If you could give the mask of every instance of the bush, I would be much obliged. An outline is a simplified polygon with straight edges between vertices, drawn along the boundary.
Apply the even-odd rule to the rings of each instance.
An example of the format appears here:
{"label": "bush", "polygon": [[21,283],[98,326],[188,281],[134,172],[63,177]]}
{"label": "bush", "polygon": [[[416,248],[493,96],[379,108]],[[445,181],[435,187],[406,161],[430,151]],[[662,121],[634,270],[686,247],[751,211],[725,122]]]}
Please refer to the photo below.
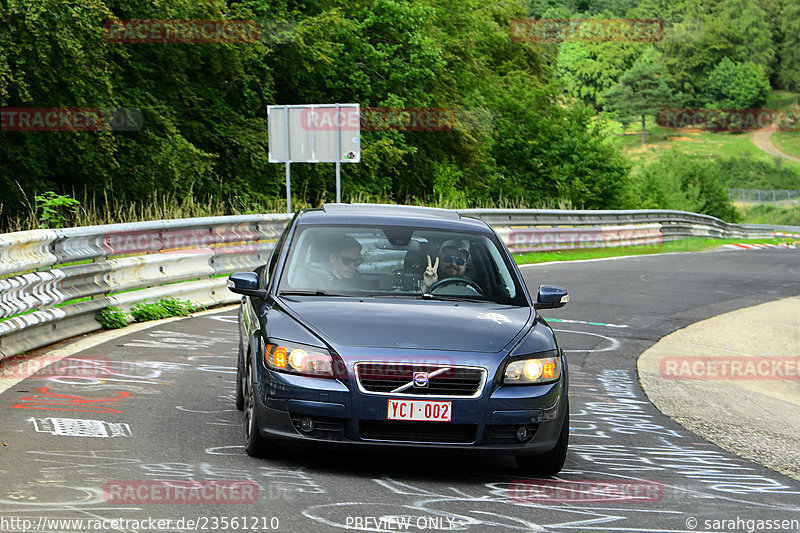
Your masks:
{"label": "bush", "polygon": [[136,322],[141,322],[179,316],[186,316],[197,310],[197,307],[188,300],[184,301],[179,300],[171,296],[165,297],[155,303],[150,304],[142,302],[133,306],[131,313]]}
{"label": "bush", "polygon": [[106,329],[116,329],[124,327],[128,324],[128,319],[129,315],[119,308],[112,306],[101,310],[97,315],[96,318]]}
{"label": "bush", "polygon": [[179,300],[173,297],[164,297],[157,303],[170,314],[168,316],[186,316],[195,311],[196,311],[196,307],[188,300],[184,301]]}
{"label": "bush", "polygon": [[796,190],[800,181],[800,173],[792,167],[784,164],[779,157],[774,161],[755,160],[749,157],[732,157],[734,158],[718,159],[717,163],[721,171],[722,182],[725,187],[751,189],[767,189]]}
{"label": "bush", "polygon": [[141,322],[166,318],[170,316],[169,311],[157,303],[150,304],[143,302],[133,306],[131,310],[131,314],[136,322]]}
{"label": "bush", "polygon": [[60,195],[52,191],[48,191],[43,194],[34,196],[35,204],[35,208],[40,228],[62,228],[69,223],[68,217],[74,217],[75,213],[80,209],[80,202],[66,195]]}
{"label": "bush", "polygon": [[771,89],[768,78],[761,72],[749,64],[735,63],[726,57],[718,64],[710,74],[706,85],[705,96],[707,107],[711,108],[736,109],[745,109],[759,107],[765,103]]}
{"label": "bush", "polygon": [[727,194],[723,187],[722,168],[718,160],[699,160],[692,156],[674,150],[663,154],[655,161],[640,169],[636,176],[641,209],[674,209],[710,215],[729,222],[738,222],[741,216],[730,202]]}

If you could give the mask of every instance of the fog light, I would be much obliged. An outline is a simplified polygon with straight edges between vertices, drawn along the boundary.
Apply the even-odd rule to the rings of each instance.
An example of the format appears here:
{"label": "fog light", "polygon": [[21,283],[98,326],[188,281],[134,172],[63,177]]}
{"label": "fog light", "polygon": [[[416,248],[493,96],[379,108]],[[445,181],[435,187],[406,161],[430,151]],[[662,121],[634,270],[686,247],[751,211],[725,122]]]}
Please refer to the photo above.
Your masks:
{"label": "fog light", "polygon": [[522,426],[517,429],[516,433],[516,437],[518,441],[523,442],[528,439],[529,435],[529,433],[527,428],[523,426]]}
{"label": "fog light", "polygon": [[315,424],[314,420],[308,417],[303,417],[300,422],[300,428],[303,432],[308,433],[312,432],[315,428]]}

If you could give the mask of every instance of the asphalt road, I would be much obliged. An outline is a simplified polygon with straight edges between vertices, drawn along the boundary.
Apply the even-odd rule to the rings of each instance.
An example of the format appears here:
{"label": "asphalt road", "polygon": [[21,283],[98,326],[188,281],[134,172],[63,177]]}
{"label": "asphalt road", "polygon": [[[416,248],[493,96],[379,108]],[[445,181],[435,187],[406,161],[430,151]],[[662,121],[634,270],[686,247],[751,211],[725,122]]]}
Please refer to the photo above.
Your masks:
{"label": "asphalt road", "polygon": [[[242,414],[234,408],[235,314],[234,309],[162,324],[83,350],[0,393],[0,531],[179,531],[332,531],[345,528],[362,531],[800,531],[800,483],[724,451],[700,439],[658,412],[646,399],[637,381],[636,358],[661,337],[696,321],[736,309],[800,294],[800,253],[796,250],[729,250],[717,252],[640,257],[606,261],[551,264],[522,269],[532,292],[541,283],[564,285],[572,295],[568,307],[546,313],[568,355],[571,384],[571,433],[567,464],[558,479],[538,485],[517,475],[511,457],[393,456],[330,453],[323,450],[291,450],[281,460],[257,460],[246,456],[242,447]],[[188,502],[186,494],[176,503],[130,503],[131,489],[156,480],[215,482],[214,503]],[[56,523],[60,519],[79,519],[82,523]],[[240,491],[222,490],[236,482]],[[148,493],[161,501],[169,495]]]}

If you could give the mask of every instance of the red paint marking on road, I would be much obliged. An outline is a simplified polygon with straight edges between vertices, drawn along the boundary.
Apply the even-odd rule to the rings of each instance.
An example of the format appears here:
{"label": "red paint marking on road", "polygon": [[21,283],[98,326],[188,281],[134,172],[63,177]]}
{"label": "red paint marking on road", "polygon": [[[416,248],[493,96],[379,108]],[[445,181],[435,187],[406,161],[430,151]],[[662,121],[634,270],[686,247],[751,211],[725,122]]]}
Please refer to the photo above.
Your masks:
{"label": "red paint marking on road", "polygon": [[[21,402],[13,406],[14,408],[25,409],[34,409],[68,411],[93,412],[103,412],[122,413],[122,411],[106,406],[98,404],[118,401],[127,398],[131,396],[131,392],[119,391],[114,392],[118,396],[106,397],[89,397],[59,394],[51,392],[48,387],[40,387],[35,390],[41,394],[21,398]],[[75,405],[87,408],[76,408]]]}

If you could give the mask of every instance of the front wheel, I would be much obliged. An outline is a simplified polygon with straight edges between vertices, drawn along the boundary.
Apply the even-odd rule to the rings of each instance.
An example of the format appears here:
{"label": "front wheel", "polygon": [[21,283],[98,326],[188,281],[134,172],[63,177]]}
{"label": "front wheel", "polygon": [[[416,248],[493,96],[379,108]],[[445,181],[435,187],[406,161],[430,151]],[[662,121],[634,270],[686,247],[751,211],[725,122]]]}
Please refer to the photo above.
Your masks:
{"label": "front wheel", "polygon": [[236,385],[235,386],[235,406],[240,411],[244,411],[244,404],[245,374],[242,369],[243,365],[243,352],[240,344],[237,360]]}
{"label": "front wheel", "polygon": [[569,436],[569,404],[567,399],[565,417],[559,437],[555,447],[551,451],[538,455],[516,456],[515,460],[519,470],[523,473],[531,475],[542,476],[552,476],[558,474],[561,470],[564,464],[567,452]]}
{"label": "front wheel", "polygon": [[260,427],[258,422],[255,404],[257,400],[255,394],[255,388],[253,384],[252,367],[249,360],[245,362],[246,378],[243,385],[244,391],[244,426],[245,448],[247,454],[253,457],[266,457],[274,455],[278,449],[276,445],[267,441],[261,436]]}

